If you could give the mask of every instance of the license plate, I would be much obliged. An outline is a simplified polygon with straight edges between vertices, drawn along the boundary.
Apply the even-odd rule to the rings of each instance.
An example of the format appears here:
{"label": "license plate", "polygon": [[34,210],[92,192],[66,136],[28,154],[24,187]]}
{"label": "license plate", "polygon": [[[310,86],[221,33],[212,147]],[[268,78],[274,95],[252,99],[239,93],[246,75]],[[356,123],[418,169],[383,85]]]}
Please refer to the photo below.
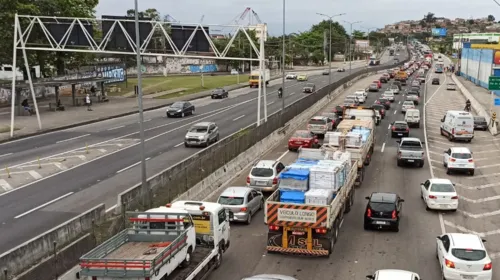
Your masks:
{"label": "license plate", "polygon": [[459,164],[460,167],[465,167],[467,165],[463,164]]}
{"label": "license plate", "polygon": [[265,181],[258,181],[255,183],[259,186],[266,186],[267,184],[267,182]]}
{"label": "license plate", "polygon": [[474,279],[475,277],[476,276],[468,275],[462,275],[460,276],[464,279]]}
{"label": "license plate", "polygon": [[194,141],[189,141],[190,144],[196,144],[198,142]]}
{"label": "license plate", "polygon": [[414,162],[414,160],[408,160],[408,162]]}
{"label": "license plate", "polygon": [[387,223],[383,221],[376,221],[375,224],[381,225],[385,225]]}
{"label": "license plate", "polygon": [[295,144],[299,145],[303,144],[303,142],[295,142]]}
{"label": "license plate", "polygon": [[402,136],[402,133],[398,133],[398,136]]}

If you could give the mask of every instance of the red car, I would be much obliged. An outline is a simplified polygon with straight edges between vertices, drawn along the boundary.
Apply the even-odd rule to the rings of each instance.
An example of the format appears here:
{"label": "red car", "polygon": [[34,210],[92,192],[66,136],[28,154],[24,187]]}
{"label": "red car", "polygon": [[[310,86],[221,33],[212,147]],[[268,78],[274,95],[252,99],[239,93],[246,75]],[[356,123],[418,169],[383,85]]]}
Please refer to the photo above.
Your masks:
{"label": "red car", "polygon": [[[375,103],[377,104],[372,105],[372,108],[379,111],[382,119],[384,119],[386,114],[385,107],[383,104],[379,104]],[[378,101],[377,99],[376,103]]]}
{"label": "red car", "polygon": [[288,143],[288,149],[291,151],[295,151],[299,149],[300,147],[307,148],[319,148],[319,143],[317,137],[318,136],[314,136],[306,130],[297,130],[289,140]]}
{"label": "red car", "polygon": [[377,80],[375,80],[371,82],[377,84],[377,85],[379,89],[383,86],[382,85],[381,81]]}
{"label": "red car", "polygon": [[379,104],[384,106],[386,110],[389,110],[391,106],[391,104],[390,100],[389,100],[385,98],[380,98],[375,101],[375,104]]}

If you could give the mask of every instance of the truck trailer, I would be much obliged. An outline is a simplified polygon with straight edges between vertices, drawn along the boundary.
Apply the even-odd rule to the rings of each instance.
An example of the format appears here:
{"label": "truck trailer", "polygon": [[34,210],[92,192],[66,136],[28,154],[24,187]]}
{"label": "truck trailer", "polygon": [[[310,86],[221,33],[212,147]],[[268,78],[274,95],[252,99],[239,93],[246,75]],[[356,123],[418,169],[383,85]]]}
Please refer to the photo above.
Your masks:
{"label": "truck trailer", "polygon": [[259,83],[259,75],[262,86],[268,86],[271,78],[270,75],[270,71],[269,69],[265,69],[262,73],[262,75],[260,70],[256,70],[252,71],[251,72],[249,79],[249,85],[251,88],[254,87],[258,87]]}

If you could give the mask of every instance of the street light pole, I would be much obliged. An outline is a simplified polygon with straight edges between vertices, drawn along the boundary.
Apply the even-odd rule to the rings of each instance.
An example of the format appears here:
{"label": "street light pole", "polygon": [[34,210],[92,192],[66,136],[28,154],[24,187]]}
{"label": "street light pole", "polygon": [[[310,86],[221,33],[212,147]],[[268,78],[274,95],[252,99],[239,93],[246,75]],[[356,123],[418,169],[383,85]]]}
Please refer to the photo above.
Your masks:
{"label": "street light pole", "polygon": [[138,82],[137,87],[138,94],[137,96],[139,112],[140,143],[141,172],[142,192],[143,203],[144,207],[150,207],[151,201],[149,197],[149,188],[147,182],[146,168],[145,151],[144,128],[144,121],[142,97],[142,74],[140,70],[141,68],[140,40],[139,27],[139,19],[138,0],[135,0],[135,15],[136,51],[137,69],[140,71],[137,71],[137,76]]}
{"label": "street light pole", "polygon": [[346,15],[346,13],[342,13],[330,16],[325,14],[320,13],[316,13],[319,15],[325,17],[329,19],[329,55],[328,59],[329,65],[329,81],[328,85],[330,85],[332,84],[331,80],[332,72],[331,66],[332,62],[332,31],[333,19],[334,17]]}
{"label": "street light pole", "polygon": [[285,65],[286,61],[285,57],[286,53],[285,44],[286,44],[285,37],[285,4],[286,0],[283,0],[283,28],[283,32],[282,36],[283,36],[282,56],[282,94],[282,114],[284,113],[285,105],[285,97],[284,93],[285,87]]}
{"label": "street light pole", "polygon": [[349,45],[349,74],[351,74],[352,70],[352,47],[351,49],[352,34],[353,30],[352,29],[354,24],[361,23],[362,21],[351,22],[345,21],[343,21],[349,24],[350,24],[350,28]]}

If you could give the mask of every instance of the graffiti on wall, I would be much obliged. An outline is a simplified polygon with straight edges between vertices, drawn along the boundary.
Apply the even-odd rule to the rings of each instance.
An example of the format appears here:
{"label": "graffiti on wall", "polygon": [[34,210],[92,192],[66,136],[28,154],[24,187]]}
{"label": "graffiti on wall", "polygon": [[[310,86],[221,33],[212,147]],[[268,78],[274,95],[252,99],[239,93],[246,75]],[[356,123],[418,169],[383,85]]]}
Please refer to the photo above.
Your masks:
{"label": "graffiti on wall", "polygon": [[[162,75],[188,73],[199,73],[201,65],[203,65],[203,72],[216,72],[217,68],[216,61],[211,59],[203,59],[181,58],[168,58],[165,63],[143,64],[141,67],[141,73],[149,75]],[[127,69],[127,74],[133,75],[137,75],[137,67],[131,67]]]}
{"label": "graffiti on wall", "polygon": [[[34,87],[36,99],[37,98],[43,98],[56,95],[55,94],[55,89],[53,88],[44,87],[40,86],[42,87]],[[10,88],[0,88],[0,103],[10,103],[12,95],[12,92]],[[29,88],[23,88],[21,89],[16,89],[16,90],[20,95],[20,100],[26,99],[31,97]]]}

